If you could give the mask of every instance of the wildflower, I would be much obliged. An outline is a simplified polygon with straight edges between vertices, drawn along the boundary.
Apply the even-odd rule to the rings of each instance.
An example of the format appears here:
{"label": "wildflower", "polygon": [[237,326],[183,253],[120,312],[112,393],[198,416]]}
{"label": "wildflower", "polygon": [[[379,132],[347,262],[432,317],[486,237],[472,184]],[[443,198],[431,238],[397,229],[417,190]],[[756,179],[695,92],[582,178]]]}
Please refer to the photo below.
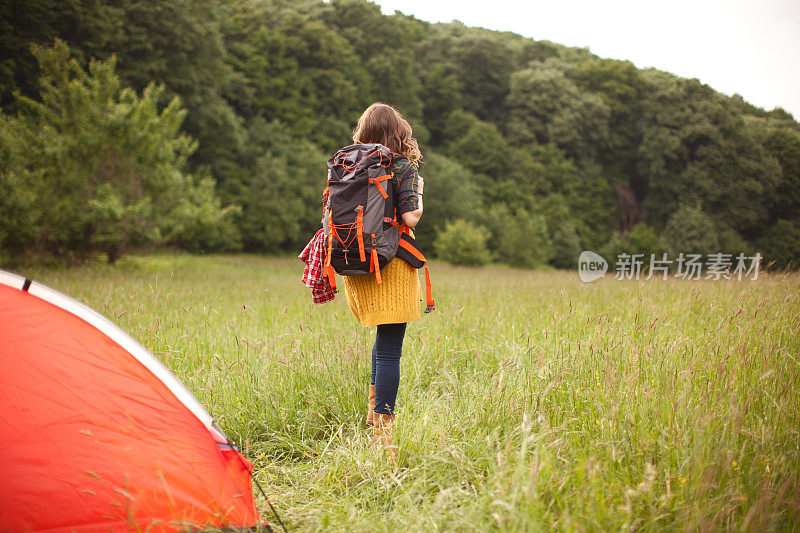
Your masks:
{"label": "wildflower", "polygon": [[685,484],[687,482],[687,478],[685,477],[681,477],[680,480],[681,484]]}

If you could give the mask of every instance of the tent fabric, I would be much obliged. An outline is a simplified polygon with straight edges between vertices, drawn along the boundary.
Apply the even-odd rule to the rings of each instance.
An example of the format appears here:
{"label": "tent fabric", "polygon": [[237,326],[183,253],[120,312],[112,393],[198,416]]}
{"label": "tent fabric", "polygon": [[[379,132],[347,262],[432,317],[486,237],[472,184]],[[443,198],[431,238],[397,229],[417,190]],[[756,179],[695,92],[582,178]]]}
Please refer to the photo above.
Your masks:
{"label": "tent fabric", "polygon": [[212,425],[212,418],[183,385],[144,348],[99,314],[57,292],[35,283],[23,291],[24,279],[0,271],[0,503],[0,531],[178,531],[212,527],[249,527],[259,523],[248,472],[252,465],[229,444],[226,437]]}

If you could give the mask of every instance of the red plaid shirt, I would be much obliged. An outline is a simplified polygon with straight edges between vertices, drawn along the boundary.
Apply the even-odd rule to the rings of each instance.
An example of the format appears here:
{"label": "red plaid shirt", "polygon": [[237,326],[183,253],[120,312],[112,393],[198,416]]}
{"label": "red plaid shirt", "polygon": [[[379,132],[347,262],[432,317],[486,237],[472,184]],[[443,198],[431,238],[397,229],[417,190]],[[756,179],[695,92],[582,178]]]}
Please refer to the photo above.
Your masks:
{"label": "red plaid shirt", "polygon": [[325,303],[334,299],[337,290],[331,287],[330,283],[327,277],[323,276],[323,268],[325,263],[326,253],[324,229],[320,229],[309,242],[298,257],[306,264],[301,280],[306,286],[312,288],[312,298],[314,303]]}

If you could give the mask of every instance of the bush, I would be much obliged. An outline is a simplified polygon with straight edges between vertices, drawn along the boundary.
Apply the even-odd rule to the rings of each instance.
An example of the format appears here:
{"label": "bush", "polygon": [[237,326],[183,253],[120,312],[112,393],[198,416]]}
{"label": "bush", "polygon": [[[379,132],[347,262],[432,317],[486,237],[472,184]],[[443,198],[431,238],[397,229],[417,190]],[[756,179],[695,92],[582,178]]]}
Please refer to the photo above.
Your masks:
{"label": "bush", "polygon": [[697,207],[682,206],[669,219],[663,232],[662,239],[670,258],[674,260],[682,253],[693,253],[707,255],[719,252],[719,239],[716,226],[711,218]]}
{"label": "bush", "polygon": [[762,264],[767,265],[773,268],[788,268],[797,269],[800,265],[800,229],[794,222],[783,219],[777,222],[767,233],[766,237],[762,238],[759,243],[764,257]]}
{"label": "bush", "polygon": [[576,268],[579,256],[582,250],[579,238],[574,226],[571,222],[566,222],[554,232],[552,240],[552,255],[551,264],[558,268]]}
{"label": "bush", "polygon": [[659,259],[666,250],[655,230],[646,224],[640,223],[633,227],[627,237],[628,253],[633,254],[643,254],[645,262],[649,260],[652,253]]}
{"label": "bush", "polygon": [[552,257],[552,244],[550,240],[545,219],[542,215],[533,215],[527,211],[521,209],[513,212],[504,205],[491,208],[488,212],[486,218],[491,232],[492,242],[499,261],[515,267],[530,268],[539,267],[546,264]]}
{"label": "bush", "polygon": [[444,230],[438,234],[434,246],[437,257],[455,265],[481,266],[489,262],[491,257],[486,245],[489,235],[488,231],[484,228],[462,219],[447,223]]}
{"label": "bush", "polygon": [[744,254],[750,257],[754,252],[753,247],[742,238],[735,230],[729,228],[722,231],[719,235],[719,251],[722,253],[730,254],[734,257],[739,254]]}
{"label": "bush", "polygon": [[654,229],[646,224],[640,222],[629,233],[625,234],[618,232],[614,232],[608,242],[603,247],[600,252],[612,268],[616,267],[617,258],[622,254],[632,255],[637,254],[642,256],[637,259],[642,263],[643,270],[647,270],[650,264],[651,255],[655,255],[656,260],[660,260],[666,249],[664,245]]}
{"label": "bush", "polygon": [[240,234],[233,221],[232,217],[241,212],[239,205],[222,207],[220,199],[215,194],[215,183],[210,177],[206,177],[182,191],[176,191],[176,206],[171,214],[173,218],[166,226],[170,228],[166,236],[166,241],[192,252],[202,252],[211,250],[224,251],[237,251],[241,248]]}
{"label": "bush", "polygon": [[612,234],[607,243],[600,249],[599,254],[605,259],[606,259],[611,269],[615,268],[617,257],[621,254],[626,253],[630,253],[627,248],[628,244],[622,233],[615,231]]}

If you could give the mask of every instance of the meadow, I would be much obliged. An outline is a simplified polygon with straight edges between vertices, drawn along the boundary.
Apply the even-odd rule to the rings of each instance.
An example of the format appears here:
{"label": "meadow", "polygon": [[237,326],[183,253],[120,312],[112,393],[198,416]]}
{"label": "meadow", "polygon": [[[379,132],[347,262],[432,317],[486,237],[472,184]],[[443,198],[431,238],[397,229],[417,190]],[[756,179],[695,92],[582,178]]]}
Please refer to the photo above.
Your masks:
{"label": "meadow", "polygon": [[[431,269],[438,310],[409,325],[404,348],[395,440],[399,447],[399,467],[392,467],[383,451],[371,446],[364,416],[373,329],[356,324],[341,293],[332,304],[315,305],[299,280],[303,265],[295,258],[161,254],[123,258],[115,267],[103,264],[65,268],[35,268],[24,273],[91,306],[136,338],[178,375],[255,465],[255,474],[291,531],[394,531],[799,530],[800,518],[800,274],[762,274],[757,281],[620,281],[609,279],[583,284],[575,272],[515,270],[501,267],[460,268],[434,263]],[[273,518],[260,494],[257,501],[264,517]]]}

